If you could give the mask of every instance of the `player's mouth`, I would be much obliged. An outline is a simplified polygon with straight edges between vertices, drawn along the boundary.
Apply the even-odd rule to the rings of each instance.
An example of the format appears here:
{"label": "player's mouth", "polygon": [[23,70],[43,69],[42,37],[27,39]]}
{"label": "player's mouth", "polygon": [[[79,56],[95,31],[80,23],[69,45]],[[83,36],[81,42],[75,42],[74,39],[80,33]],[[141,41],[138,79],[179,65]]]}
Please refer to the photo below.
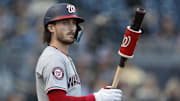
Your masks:
{"label": "player's mouth", "polygon": [[66,34],[72,38],[74,38],[74,34],[72,33],[70,33]]}

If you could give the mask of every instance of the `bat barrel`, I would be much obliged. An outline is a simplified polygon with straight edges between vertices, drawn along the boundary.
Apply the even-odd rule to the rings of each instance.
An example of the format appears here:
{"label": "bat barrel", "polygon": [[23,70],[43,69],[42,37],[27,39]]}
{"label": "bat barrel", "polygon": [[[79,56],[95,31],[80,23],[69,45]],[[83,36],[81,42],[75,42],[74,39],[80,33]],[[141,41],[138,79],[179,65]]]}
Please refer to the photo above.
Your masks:
{"label": "bat barrel", "polygon": [[134,31],[139,31],[140,28],[145,14],[147,12],[142,8],[138,8],[137,7],[136,12],[131,25],[131,29],[136,30]]}
{"label": "bat barrel", "polygon": [[[139,31],[140,30],[143,19],[146,12],[145,9],[141,8],[137,8],[134,16],[131,24],[130,29],[134,30],[135,31]],[[127,58],[122,56],[121,55],[120,64],[118,64],[122,67],[124,67],[127,60]]]}

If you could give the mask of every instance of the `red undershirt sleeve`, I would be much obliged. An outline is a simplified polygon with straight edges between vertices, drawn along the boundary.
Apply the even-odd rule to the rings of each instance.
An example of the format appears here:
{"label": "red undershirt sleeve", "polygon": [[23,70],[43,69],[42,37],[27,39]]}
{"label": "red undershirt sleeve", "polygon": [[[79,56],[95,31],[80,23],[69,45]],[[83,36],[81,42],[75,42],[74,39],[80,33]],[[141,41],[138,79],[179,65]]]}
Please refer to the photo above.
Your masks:
{"label": "red undershirt sleeve", "polygon": [[49,100],[50,101],[95,101],[95,98],[93,94],[88,95],[86,96],[78,97],[70,96],[66,96],[66,92],[62,90],[58,90],[60,89],[56,90],[52,90],[47,93]]}

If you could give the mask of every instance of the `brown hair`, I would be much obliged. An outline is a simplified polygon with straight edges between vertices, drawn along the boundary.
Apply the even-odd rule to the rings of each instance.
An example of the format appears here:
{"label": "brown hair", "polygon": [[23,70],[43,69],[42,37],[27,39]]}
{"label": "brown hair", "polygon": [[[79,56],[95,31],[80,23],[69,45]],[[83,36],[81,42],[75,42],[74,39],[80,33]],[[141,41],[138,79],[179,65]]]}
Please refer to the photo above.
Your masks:
{"label": "brown hair", "polygon": [[49,29],[48,31],[47,26],[44,30],[43,37],[43,42],[47,44],[48,46],[51,40],[51,32],[49,32]]}
{"label": "brown hair", "polygon": [[[48,46],[51,40],[51,33],[48,29],[48,27],[47,29],[48,24],[44,27],[44,31],[43,35],[44,33],[43,37],[43,41],[45,44],[46,42]],[[50,24],[56,24],[56,21],[52,22],[49,23]]]}

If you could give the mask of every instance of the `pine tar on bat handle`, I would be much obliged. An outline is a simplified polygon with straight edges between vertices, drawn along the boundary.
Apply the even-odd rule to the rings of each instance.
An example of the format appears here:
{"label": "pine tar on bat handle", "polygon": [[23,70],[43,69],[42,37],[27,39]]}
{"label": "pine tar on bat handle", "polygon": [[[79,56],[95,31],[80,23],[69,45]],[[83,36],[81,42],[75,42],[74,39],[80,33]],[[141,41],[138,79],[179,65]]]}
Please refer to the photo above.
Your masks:
{"label": "pine tar on bat handle", "polygon": [[132,58],[133,56],[134,48],[135,50],[136,43],[138,40],[141,33],[141,32],[140,28],[145,14],[145,10],[142,8],[137,8],[135,14],[135,15],[132,22],[131,26],[128,26],[126,31],[125,34],[123,41],[121,45],[121,47],[119,51],[119,53],[121,56],[120,62],[117,68],[114,78],[112,85],[112,88],[117,88],[118,82],[119,82],[119,78],[121,70],[125,67],[126,61],[127,63],[128,58]]}

